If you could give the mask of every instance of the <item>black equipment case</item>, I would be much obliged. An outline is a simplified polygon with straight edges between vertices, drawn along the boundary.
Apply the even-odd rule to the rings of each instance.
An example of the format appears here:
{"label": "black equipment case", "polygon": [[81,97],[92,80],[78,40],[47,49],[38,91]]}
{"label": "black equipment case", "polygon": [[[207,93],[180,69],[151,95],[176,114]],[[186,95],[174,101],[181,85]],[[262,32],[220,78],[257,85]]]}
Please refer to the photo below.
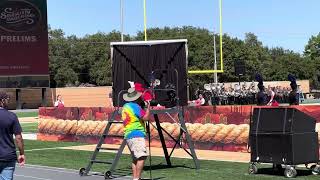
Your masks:
{"label": "black equipment case", "polygon": [[[285,166],[285,170],[284,173],[286,177],[295,177],[297,173],[294,166],[301,164],[318,163],[319,161],[319,154],[318,133],[315,132],[316,120],[304,113],[294,108],[288,107],[266,108],[260,107],[258,108],[254,108],[252,117],[250,123],[249,144],[251,148],[251,162],[249,168],[249,173],[252,174],[257,173],[256,163],[273,163],[275,167],[282,167],[281,165]],[[320,170],[319,166],[315,165],[311,167],[314,174],[319,174]]]}

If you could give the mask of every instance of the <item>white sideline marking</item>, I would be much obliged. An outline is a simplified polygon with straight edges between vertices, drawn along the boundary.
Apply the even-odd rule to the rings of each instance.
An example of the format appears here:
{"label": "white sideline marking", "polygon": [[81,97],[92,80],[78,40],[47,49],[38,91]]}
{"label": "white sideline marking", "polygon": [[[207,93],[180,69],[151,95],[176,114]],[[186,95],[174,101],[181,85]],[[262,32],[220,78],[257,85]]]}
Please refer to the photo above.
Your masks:
{"label": "white sideline marking", "polygon": [[[38,151],[45,150],[59,150],[57,149],[64,150],[72,150],[76,151],[78,150],[70,149],[66,149],[64,148],[68,147],[70,146],[62,146],[63,147],[58,147],[46,148],[32,149],[23,150],[26,152]],[[70,148],[71,147],[72,147],[71,145]]]}
{"label": "white sideline marking", "polygon": [[64,170],[62,169],[63,170],[54,169],[50,168],[52,169],[48,168],[36,167],[25,167],[31,169],[43,170],[57,172],[64,173],[75,174],[79,174],[77,172],[73,171]]}
{"label": "white sideline marking", "polygon": [[[46,170],[56,172],[66,173],[73,174],[77,174],[80,172],[77,170],[64,168],[52,167],[48,166],[36,165],[27,164],[26,166],[25,164],[25,168],[36,169],[42,170]],[[95,172],[91,171],[90,176],[97,176],[101,177],[99,175],[95,175],[99,173],[100,172]]]}
{"label": "white sideline marking", "polygon": [[14,176],[22,177],[35,179],[42,180],[50,180],[52,179],[42,178],[31,176],[20,175],[14,174]]}
{"label": "white sideline marking", "polygon": [[60,170],[62,173],[62,170],[70,172],[71,171],[75,172],[73,173],[78,173],[78,171],[74,169],[61,168],[55,167],[46,166],[42,165],[38,165],[26,164],[25,167],[28,168],[36,168],[41,169],[56,170]]}
{"label": "white sideline marking", "polygon": [[52,148],[45,148],[33,149],[25,150],[25,152],[37,151],[46,150],[60,149],[63,147],[54,147]]}
{"label": "white sideline marking", "polygon": [[37,140],[37,136],[36,133],[28,133],[22,132],[22,135],[23,139],[30,140]]}

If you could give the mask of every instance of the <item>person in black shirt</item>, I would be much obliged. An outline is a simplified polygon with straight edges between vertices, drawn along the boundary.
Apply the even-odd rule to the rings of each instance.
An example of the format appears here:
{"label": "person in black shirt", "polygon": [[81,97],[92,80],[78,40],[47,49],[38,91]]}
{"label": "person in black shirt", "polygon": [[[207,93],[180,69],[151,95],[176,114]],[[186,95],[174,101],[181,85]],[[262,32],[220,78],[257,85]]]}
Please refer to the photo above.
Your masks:
{"label": "person in black shirt", "polygon": [[259,106],[263,106],[267,104],[267,96],[264,90],[265,89],[263,83],[263,79],[261,75],[260,74],[256,74],[255,79],[259,82],[258,84],[259,92],[258,92],[256,97],[257,101],[257,105]]}
{"label": "person in black shirt", "polygon": [[289,104],[292,105],[299,105],[299,96],[297,92],[297,88],[296,79],[293,75],[289,74],[288,76],[288,80],[291,81],[290,85],[292,90],[289,94]]}
{"label": "person in black shirt", "polygon": [[[0,92],[0,137],[1,135],[0,142],[0,180],[12,180],[15,168],[16,160],[22,166],[25,164],[24,147],[22,135],[21,136],[22,130],[20,124],[17,117],[14,113],[10,112],[6,109],[8,105],[9,100],[9,96],[4,92]],[[20,153],[18,157],[17,157],[15,144],[13,139],[13,135],[15,135],[15,140],[18,147]]]}

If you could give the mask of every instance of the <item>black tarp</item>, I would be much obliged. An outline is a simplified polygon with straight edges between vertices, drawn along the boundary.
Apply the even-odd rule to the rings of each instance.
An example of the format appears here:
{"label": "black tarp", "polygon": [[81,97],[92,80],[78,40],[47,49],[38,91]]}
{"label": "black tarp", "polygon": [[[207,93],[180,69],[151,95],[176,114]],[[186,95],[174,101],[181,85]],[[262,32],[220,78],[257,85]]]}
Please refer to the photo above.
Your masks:
{"label": "black tarp", "polygon": [[[113,101],[115,107],[118,103],[118,95],[121,90],[127,90],[130,86],[128,81],[132,81],[140,83],[147,87],[149,87],[152,71],[158,80],[159,78],[162,84],[157,88],[164,89],[166,85],[171,84],[178,86],[179,105],[187,105],[187,71],[186,46],[186,41],[181,41],[165,43],[161,42],[161,43],[139,44],[111,44],[112,48],[112,59]],[[162,100],[167,98],[166,92],[157,93],[157,99]],[[122,95],[121,94],[119,105],[123,105]],[[177,81],[175,70],[178,72],[178,84]]]}

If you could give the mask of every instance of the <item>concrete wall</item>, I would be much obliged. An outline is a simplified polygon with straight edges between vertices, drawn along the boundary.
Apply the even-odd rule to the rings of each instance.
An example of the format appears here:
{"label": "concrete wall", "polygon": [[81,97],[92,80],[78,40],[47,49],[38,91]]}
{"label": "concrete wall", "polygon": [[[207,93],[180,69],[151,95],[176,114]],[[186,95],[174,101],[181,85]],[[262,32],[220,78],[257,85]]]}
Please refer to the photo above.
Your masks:
{"label": "concrete wall", "polygon": [[54,102],[55,97],[60,94],[62,97],[66,107],[108,107],[112,106],[112,100],[109,96],[109,95],[112,91],[112,87],[110,86],[106,86],[102,87],[87,87],[65,88],[61,88],[51,89],[51,102]]}
{"label": "concrete wall", "polygon": [[[66,107],[108,107],[112,106],[112,99],[108,97],[112,91],[112,87],[108,86],[102,87],[86,87],[64,88],[48,88],[46,96],[47,106],[53,106],[55,100],[59,93],[62,97]],[[20,97],[21,99],[21,104],[23,104],[23,108],[27,109],[31,109],[38,108],[41,104],[42,97],[42,93],[41,89],[21,89]],[[0,89],[0,90],[5,91],[10,95],[9,109],[16,109],[16,89]]]}
{"label": "concrete wall", "polygon": [[[21,101],[21,105],[26,109],[33,109],[37,108],[42,105],[41,104],[42,97],[42,93],[41,89],[21,89],[20,97]],[[2,91],[3,91],[7,92],[10,96],[9,109],[16,109],[16,89],[0,89]],[[48,92],[47,96],[47,100],[50,99],[50,96]],[[49,91],[50,93],[50,90]]]}

